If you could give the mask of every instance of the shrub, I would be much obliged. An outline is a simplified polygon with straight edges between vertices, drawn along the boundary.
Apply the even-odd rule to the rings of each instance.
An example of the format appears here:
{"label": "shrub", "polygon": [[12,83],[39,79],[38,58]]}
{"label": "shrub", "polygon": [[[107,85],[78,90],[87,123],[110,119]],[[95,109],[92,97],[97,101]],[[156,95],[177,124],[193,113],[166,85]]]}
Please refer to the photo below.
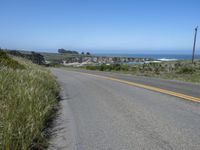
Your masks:
{"label": "shrub", "polygon": [[0,59],[8,59],[8,57],[6,52],[0,49]]}
{"label": "shrub", "polygon": [[14,69],[24,69],[26,68],[15,60],[11,59],[13,58],[8,57],[7,53],[2,50],[0,50],[0,67],[6,67]]}
{"label": "shrub", "polygon": [[121,70],[126,71],[130,70],[129,69],[129,66],[127,65],[121,65]]}
{"label": "shrub", "polygon": [[179,68],[181,69],[177,72],[180,74],[191,74],[195,72],[195,69],[194,68],[184,67],[183,68]]}

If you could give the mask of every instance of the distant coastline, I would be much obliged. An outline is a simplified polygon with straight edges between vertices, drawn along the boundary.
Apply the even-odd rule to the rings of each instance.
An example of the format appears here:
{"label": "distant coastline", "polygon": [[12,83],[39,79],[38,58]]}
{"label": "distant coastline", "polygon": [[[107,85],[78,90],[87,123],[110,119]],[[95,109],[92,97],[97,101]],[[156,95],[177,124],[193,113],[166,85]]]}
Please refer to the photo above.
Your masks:
{"label": "distant coastline", "polygon": [[[170,61],[177,60],[191,60],[192,56],[191,54],[113,54],[115,53],[111,54],[105,54],[101,53],[103,54],[93,54],[96,56],[102,56],[115,57],[113,56],[118,57],[127,57],[142,58],[151,58],[157,60],[163,60],[168,61],[172,60]],[[200,59],[200,54],[196,54],[195,57],[195,59]]]}

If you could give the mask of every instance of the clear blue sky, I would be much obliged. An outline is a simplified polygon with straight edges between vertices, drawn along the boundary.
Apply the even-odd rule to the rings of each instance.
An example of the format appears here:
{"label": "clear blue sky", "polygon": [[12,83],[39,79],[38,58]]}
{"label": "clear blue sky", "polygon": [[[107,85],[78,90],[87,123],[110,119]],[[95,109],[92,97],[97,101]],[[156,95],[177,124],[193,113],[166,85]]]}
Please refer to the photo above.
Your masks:
{"label": "clear blue sky", "polygon": [[[194,29],[195,25],[200,25],[200,0],[0,0],[1,7],[0,20],[0,47],[11,49],[21,49],[47,51],[55,51],[59,48],[63,48],[96,53],[182,53],[190,53],[192,48]],[[197,40],[197,52],[200,53],[200,31]]]}

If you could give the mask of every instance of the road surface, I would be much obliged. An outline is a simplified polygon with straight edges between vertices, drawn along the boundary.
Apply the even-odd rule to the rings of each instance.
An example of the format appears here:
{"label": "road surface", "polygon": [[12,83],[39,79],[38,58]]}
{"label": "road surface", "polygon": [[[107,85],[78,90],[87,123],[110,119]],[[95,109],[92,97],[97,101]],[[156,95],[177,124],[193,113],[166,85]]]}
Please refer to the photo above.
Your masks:
{"label": "road surface", "polygon": [[[60,69],[53,69],[52,72],[57,78],[62,88],[61,97],[60,108],[57,119],[55,120],[52,137],[50,141],[51,144],[49,148],[51,150],[105,150],[174,150],[200,150],[200,103],[197,103],[157,92],[110,80],[73,71],[68,71]],[[189,84],[180,82],[180,85],[185,84],[188,88],[198,86],[200,85]],[[198,97],[198,90],[194,91],[190,95]],[[179,82],[177,82],[175,86],[180,90],[182,89],[178,86]],[[158,84],[166,81],[158,80]],[[187,91],[185,85],[182,92]]]}
{"label": "road surface", "polygon": [[116,78],[119,79],[128,81],[138,83],[147,85],[163,89],[170,90],[174,91],[175,92],[181,93],[192,96],[200,98],[200,84],[197,84],[182,82],[174,80],[169,80],[154,78],[138,76],[134,76],[129,74],[124,74],[111,72],[99,71],[95,71],[76,69],[72,69],[79,72],[95,74],[95,75],[99,75]]}

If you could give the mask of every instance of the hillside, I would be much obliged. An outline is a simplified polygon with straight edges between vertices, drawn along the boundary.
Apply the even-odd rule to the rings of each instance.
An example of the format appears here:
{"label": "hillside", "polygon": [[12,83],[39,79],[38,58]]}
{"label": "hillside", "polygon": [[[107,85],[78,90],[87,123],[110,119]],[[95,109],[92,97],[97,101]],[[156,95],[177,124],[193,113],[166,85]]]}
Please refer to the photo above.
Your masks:
{"label": "hillside", "polygon": [[45,125],[47,120],[50,116],[52,114],[53,110],[57,104],[58,86],[54,78],[46,68],[42,67],[34,64],[27,60],[20,58],[10,58],[4,51],[0,50],[0,102],[0,149],[5,150],[18,150],[37,149],[44,148],[48,145],[46,141],[46,136],[44,132]]}

